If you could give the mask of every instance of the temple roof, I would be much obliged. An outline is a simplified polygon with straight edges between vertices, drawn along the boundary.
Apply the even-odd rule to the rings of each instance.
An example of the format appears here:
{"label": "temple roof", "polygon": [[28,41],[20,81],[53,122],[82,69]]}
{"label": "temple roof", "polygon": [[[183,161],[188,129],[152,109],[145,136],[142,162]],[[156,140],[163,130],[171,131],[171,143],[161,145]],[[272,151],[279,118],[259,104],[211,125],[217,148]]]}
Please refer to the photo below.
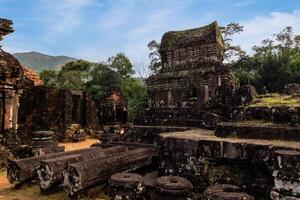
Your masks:
{"label": "temple roof", "polygon": [[171,31],[164,34],[162,38],[160,51],[181,47],[190,46],[199,43],[207,44],[208,43],[218,43],[222,46],[224,45],[222,35],[219,27],[217,22],[216,21],[206,26],[201,27],[187,30],[179,31]]}
{"label": "temple roof", "polygon": [[13,31],[12,24],[13,24],[11,20],[7,20],[7,19],[0,18],[0,41],[1,41],[3,36],[13,32],[14,30]]}
{"label": "temple roof", "polygon": [[29,68],[25,67],[23,67],[23,72],[25,77],[32,81],[34,84],[34,86],[39,86],[43,85],[43,81],[40,78],[39,74],[35,71]]}
{"label": "temple roof", "polygon": [[21,77],[23,72],[22,67],[18,60],[15,57],[8,53],[0,49],[0,75],[1,77],[6,79],[9,78],[15,78],[17,79]]}

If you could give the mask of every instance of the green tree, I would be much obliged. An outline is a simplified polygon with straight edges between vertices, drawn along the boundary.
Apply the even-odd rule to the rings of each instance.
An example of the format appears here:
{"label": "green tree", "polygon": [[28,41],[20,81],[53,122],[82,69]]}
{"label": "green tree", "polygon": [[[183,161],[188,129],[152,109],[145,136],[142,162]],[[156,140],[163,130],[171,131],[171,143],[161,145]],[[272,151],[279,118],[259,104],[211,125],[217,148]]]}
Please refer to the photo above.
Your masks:
{"label": "green tree", "polygon": [[151,41],[147,44],[149,45],[147,45],[150,51],[149,55],[150,63],[149,68],[151,72],[155,74],[159,72],[160,71],[162,67],[162,63],[161,58],[159,51],[160,47],[160,43],[159,43],[154,40]]}
{"label": "green tree", "polygon": [[228,62],[232,62],[233,60],[237,60],[241,59],[246,56],[246,52],[242,50],[242,48],[238,45],[233,45],[233,36],[242,32],[244,27],[237,23],[230,23],[225,27],[221,27],[221,31],[223,36],[225,52],[224,53],[224,57]]}
{"label": "green tree", "polygon": [[133,66],[129,59],[126,55],[122,53],[118,53],[117,55],[112,57],[108,59],[108,61],[110,68],[114,70],[123,78],[128,78],[132,76],[135,73],[133,69]]}
{"label": "green tree", "polygon": [[94,64],[94,63],[89,62],[84,60],[76,60],[78,61],[73,61],[69,62],[62,66],[61,70],[58,72],[57,77],[58,86],[63,89],[71,89],[82,90],[86,89],[85,84],[89,79],[90,74],[90,70]]}
{"label": "green tree", "polygon": [[275,35],[274,33],[273,38],[266,39],[261,42],[261,45],[257,45],[253,47],[254,52],[255,52],[253,56],[244,56],[243,61],[239,60],[230,64],[235,73],[240,79],[242,84],[249,83],[253,84],[259,92],[281,92],[286,84],[294,82],[300,83],[299,77],[300,73],[300,50],[299,52],[300,37],[293,34],[293,30],[292,27],[287,27]]}
{"label": "green tree", "polygon": [[130,121],[133,121],[136,117],[139,111],[143,110],[144,109],[148,106],[148,97],[146,87],[143,82],[143,81],[137,78],[129,78],[124,84],[124,88],[123,92],[128,101],[128,117]]}
{"label": "green tree", "polygon": [[99,63],[94,65],[90,72],[90,79],[86,84],[87,91],[96,99],[98,99],[104,94],[105,90],[109,88],[110,87],[119,87],[120,85],[120,81],[121,79],[118,73],[113,70],[109,68],[108,64],[104,63]]}
{"label": "green tree", "polygon": [[44,69],[39,75],[40,75],[41,80],[43,80],[44,86],[49,87],[56,87],[57,85],[56,78],[57,80],[57,71],[53,70]]}

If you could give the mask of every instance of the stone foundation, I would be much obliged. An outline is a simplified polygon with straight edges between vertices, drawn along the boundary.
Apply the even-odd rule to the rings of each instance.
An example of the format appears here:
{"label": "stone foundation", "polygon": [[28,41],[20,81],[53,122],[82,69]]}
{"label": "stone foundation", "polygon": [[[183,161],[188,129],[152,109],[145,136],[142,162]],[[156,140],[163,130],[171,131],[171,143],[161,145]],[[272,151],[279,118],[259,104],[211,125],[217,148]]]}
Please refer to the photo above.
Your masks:
{"label": "stone foundation", "polygon": [[[288,142],[280,141],[276,142],[268,140],[229,138],[219,138],[215,137],[213,132],[199,129],[183,132],[161,134],[160,159],[161,159],[160,172],[164,174],[180,175],[190,180],[196,189],[203,192],[208,187],[215,184],[234,184],[242,188],[257,199],[265,200],[271,198],[271,193],[275,191],[281,195],[283,200],[286,196],[297,197],[298,187],[298,183],[292,180],[299,180],[300,177],[298,172],[292,172],[288,167],[292,164],[294,170],[298,170],[297,166],[300,162],[293,156],[289,153],[282,153],[280,165],[283,165],[279,174],[277,169],[278,163],[278,150],[287,150],[292,151],[297,155],[300,151],[300,146],[299,142]],[[284,176],[290,183],[282,182],[282,175],[279,176],[280,173],[286,175]],[[296,191],[296,193],[286,193],[287,189],[290,191]],[[288,173],[293,175],[293,179],[287,176]]]}

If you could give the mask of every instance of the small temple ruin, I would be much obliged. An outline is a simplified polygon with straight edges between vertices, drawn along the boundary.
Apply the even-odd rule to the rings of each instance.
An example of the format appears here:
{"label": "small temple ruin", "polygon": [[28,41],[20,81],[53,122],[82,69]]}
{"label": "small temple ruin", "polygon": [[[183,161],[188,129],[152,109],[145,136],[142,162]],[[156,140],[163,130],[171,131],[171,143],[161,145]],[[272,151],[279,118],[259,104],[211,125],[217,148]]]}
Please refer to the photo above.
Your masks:
{"label": "small temple ruin", "polygon": [[[163,35],[160,49],[162,68],[158,73],[150,76],[146,81],[149,98],[149,107],[138,114],[134,124],[127,124],[127,100],[118,88],[110,88],[99,100],[94,100],[84,91],[66,90],[44,87],[36,74],[23,66],[11,55],[0,49],[0,120],[1,129],[0,146],[9,149],[15,156],[16,160],[9,160],[7,167],[7,178],[12,185],[17,186],[30,182],[37,184],[44,196],[62,189],[73,199],[87,198],[88,191],[102,184],[106,184],[105,192],[110,199],[143,199],[158,200],[162,199],[227,200],[300,200],[300,108],[293,106],[275,106],[267,107],[254,104],[261,96],[257,95],[254,87],[250,85],[240,86],[229,66],[223,63],[224,53],[224,42],[217,21],[206,26],[189,30],[168,32]],[[57,140],[63,141],[75,132],[79,137],[82,132],[100,132],[106,129],[107,134],[96,135],[101,142],[79,150],[65,151],[64,147],[58,145]],[[0,19],[0,38],[13,32],[12,21]],[[296,85],[289,85],[286,92],[298,91]],[[114,137],[116,125],[121,126],[118,137]],[[22,157],[25,145],[29,150]]]}

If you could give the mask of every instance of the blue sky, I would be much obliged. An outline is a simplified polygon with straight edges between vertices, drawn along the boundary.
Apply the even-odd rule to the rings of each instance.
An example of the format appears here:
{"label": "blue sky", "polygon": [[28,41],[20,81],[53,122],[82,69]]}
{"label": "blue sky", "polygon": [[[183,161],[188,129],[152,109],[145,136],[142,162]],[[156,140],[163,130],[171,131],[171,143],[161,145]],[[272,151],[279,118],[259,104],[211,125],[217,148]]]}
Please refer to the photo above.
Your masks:
{"label": "blue sky", "polygon": [[231,22],[237,22],[245,26],[245,32],[235,38],[235,42],[250,52],[251,46],[279,31],[289,25],[293,25],[295,33],[300,34],[300,0],[294,0],[0,0],[0,17],[8,18],[13,20],[15,32],[4,39],[3,48],[10,52],[37,51],[53,55],[65,55],[95,61],[105,60],[109,57],[119,52],[123,52],[129,56],[133,63],[137,65],[146,65],[148,61],[148,53],[147,44],[151,39],[160,40],[164,32],[171,30],[179,30],[202,26],[216,20],[223,26]]}

